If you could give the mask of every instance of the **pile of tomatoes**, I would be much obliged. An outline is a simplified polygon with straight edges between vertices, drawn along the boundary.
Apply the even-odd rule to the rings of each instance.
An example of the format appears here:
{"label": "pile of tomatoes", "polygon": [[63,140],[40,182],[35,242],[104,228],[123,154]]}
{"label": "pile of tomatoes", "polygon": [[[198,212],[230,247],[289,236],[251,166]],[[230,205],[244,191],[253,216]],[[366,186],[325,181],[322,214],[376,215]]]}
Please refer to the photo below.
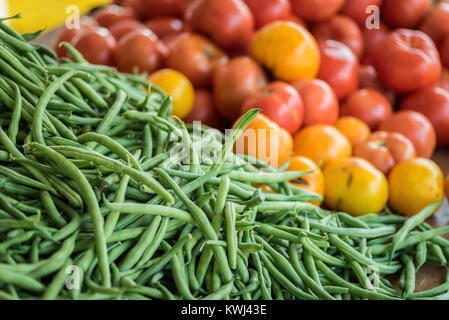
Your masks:
{"label": "pile of tomatoes", "polygon": [[[147,73],[150,81],[159,86],[174,98],[173,113],[187,122],[198,120],[207,125],[220,129],[228,127],[249,109],[258,108],[262,111],[247,129],[270,132],[253,147],[243,140],[243,152],[256,157],[263,154],[275,162],[269,164],[288,170],[315,170],[293,184],[323,195],[326,207],[358,215],[382,211],[387,203],[395,212],[411,216],[429,204],[444,198],[444,179],[440,168],[430,159],[436,147],[449,146],[449,0],[441,0],[118,0],[112,5],[99,9],[90,17],[83,18],[80,29],[63,29],[55,42],[68,41],[82,53],[89,62],[115,66],[121,71]],[[57,47],[58,56],[71,58],[65,47]],[[445,192],[449,194],[449,176]]]}

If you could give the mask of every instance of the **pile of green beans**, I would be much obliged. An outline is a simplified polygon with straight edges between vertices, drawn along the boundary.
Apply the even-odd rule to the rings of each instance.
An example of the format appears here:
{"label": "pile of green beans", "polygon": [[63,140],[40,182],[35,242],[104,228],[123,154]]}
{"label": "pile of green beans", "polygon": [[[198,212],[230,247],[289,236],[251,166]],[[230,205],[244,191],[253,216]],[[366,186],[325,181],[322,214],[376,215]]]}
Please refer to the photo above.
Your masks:
{"label": "pile of green beans", "polygon": [[[204,126],[199,129],[204,138],[198,139],[194,128],[171,116],[171,98],[145,80],[145,76],[121,74],[113,68],[88,64],[77,51],[65,44],[76,61],[64,60],[60,62],[51,50],[30,44],[24,37],[0,21],[0,299],[231,299],[235,300],[280,299],[446,299],[449,295],[449,281],[429,291],[415,293],[415,274],[426,261],[434,261],[446,267],[449,256],[449,242],[440,236],[449,231],[449,227],[433,229],[424,222],[439,204],[430,205],[413,218],[407,219],[387,212],[355,218],[345,213],[327,211],[309,203],[321,200],[320,196],[293,186],[287,182],[298,178],[308,172],[284,172],[285,166],[275,170],[260,161],[234,154],[231,149],[238,135],[257,114],[258,110],[247,112],[229,137]],[[187,151],[178,157],[174,152],[179,144],[177,139],[181,139]],[[389,275],[400,273],[398,289],[389,282]],[[259,184],[269,185],[275,192],[263,192]],[[218,160],[202,156],[208,152],[219,154]]]}

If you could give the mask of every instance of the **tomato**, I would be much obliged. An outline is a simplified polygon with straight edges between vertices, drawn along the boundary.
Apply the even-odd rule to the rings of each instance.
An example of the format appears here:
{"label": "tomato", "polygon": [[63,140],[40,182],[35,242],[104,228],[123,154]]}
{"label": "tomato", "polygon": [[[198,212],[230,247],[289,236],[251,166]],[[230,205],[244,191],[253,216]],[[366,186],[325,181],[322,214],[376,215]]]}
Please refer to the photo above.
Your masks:
{"label": "tomato", "polygon": [[59,57],[67,57],[68,53],[64,47],[59,47],[60,42],[65,42],[72,43],[74,38],[80,34],[89,31],[94,31],[98,28],[98,23],[93,18],[87,17],[83,17],[80,21],[80,29],[69,29],[65,27],[61,29],[61,30],[56,37],[53,47]]}
{"label": "tomato", "polygon": [[401,93],[419,89],[435,82],[440,76],[442,68],[438,52],[432,40],[425,33],[415,30],[399,29],[389,34],[373,51],[372,59],[381,80],[389,87],[396,91]]}
{"label": "tomato", "polygon": [[324,169],[325,187],[325,202],[328,207],[333,210],[343,211],[355,216],[359,216],[371,213],[377,213],[382,211],[388,199],[388,182],[384,175],[366,160],[352,157],[354,158],[348,158],[334,159],[330,161],[328,166]]}
{"label": "tomato", "polygon": [[188,8],[185,14],[185,21],[193,31],[203,33],[209,36],[218,45],[228,50],[241,50],[245,49],[251,38],[254,27],[254,19],[250,10],[243,0],[195,0]]}
{"label": "tomato", "polygon": [[445,187],[445,191],[447,199],[449,199],[449,174],[446,179]]}
{"label": "tomato", "polygon": [[134,9],[128,7],[126,8],[121,6],[115,5],[110,5],[100,9],[93,14],[93,16],[98,23],[103,27],[108,28],[119,21],[133,19],[135,19]]}
{"label": "tomato", "polygon": [[297,24],[301,26],[302,27],[307,29],[307,25],[305,21],[297,16],[293,14],[286,18],[282,20],[287,21],[289,21]]}
{"label": "tomato", "polygon": [[195,91],[194,96],[194,101],[192,110],[188,116],[184,119],[185,123],[192,123],[195,121],[201,121],[201,125],[206,125],[220,130],[224,130],[225,126],[221,118],[215,108],[213,104],[213,99],[212,95],[209,91],[200,89]]}
{"label": "tomato", "polygon": [[341,9],[344,4],[345,0],[290,0],[292,7],[293,12],[300,17],[310,21],[322,21],[328,19]]}
{"label": "tomato", "polygon": [[398,213],[408,216],[415,215],[427,206],[444,199],[444,178],[440,168],[431,160],[423,158],[414,158],[402,162],[394,167],[389,176],[389,206]]}
{"label": "tomato", "polygon": [[397,28],[408,28],[410,29],[416,27],[429,12],[430,12],[431,8],[432,0],[391,0],[382,2],[381,13],[383,19],[390,25]]}
{"label": "tomato", "polygon": [[183,30],[184,26],[183,21],[174,17],[159,17],[148,20],[144,25],[151,30],[160,38],[162,38],[168,35],[176,34],[180,34]]}
{"label": "tomato", "polygon": [[222,116],[229,121],[234,121],[240,114],[240,109],[244,101],[250,96],[257,93],[260,88],[266,85],[266,77],[261,67],[252,59],[248,57],[240,57],[231,59],[228,63],[218,66],[213,73],[212,85],[213,89],[214,101],[217,109]]}
{"label": "tomato", "polygon": [[151,73],[163,66],[166,55],[167,56],[168,52],[167,48],[161,43],[156,35],[148,29],[143,30],[137,30],[130,33],[120,39],[115,55],[116,65],[120,71],[125,72],[132,73],[136,67],[140,73]]}
{"label": "tomato", "polygon": [[151,17],[166,16],[180,16],[182,12],[182,6],[183,0],[129,0],[129,6],[133,8],[136,13],[143,19]]}
{"label": "tomato", "polygon": [[332,158],[340,158],[349,157],[352,151],[350,142],[344,135],[333,126],[318,124],[309,126],[299,131],[294,137],[294,146],[293,148],[295,155],[305,156],[309,158],[319,165],[325,167]]}
{"label": "tomato", "polygon": [[122,20],[115,23],[111,26],[110,25],[109,30],[113,36],[114,36],[117,41],[127,34],[133,31],[146,29],[145,28],[145,26],[139,22],[133,19],[130,19],[126,20]]}
{"label": "tomato", "polygon": [[353,52],[345,45],[337,41],[329,40],[319,42],[319,46],[321,54],[321,64],[318,75],[319,78],[327,82],[332,88],[336,94],[337,98],[341,99],[345,97],[350,93],[356,90],[358,86],[358,74],[359,64],[357,59]]}
{"label": "tomato", "polygon": [[117,42],[108,29],[102,28],[97,28],[94,30],[88,30],[77,35],[72,41],[73,46],[79,51],[81,52],[84,57],[88,62],[92,64],[105,65],[114,65],[114,58],[113,54],[117,46]]}
{"label": "tomato", "polygon": [[292,86],[298,91],[304,103],[305,114],[304,117],[304,125],[306,126],[314,124],[326,124],[333,125],[337,120],[339,113],[339,105],[338,100],[334,92],[326,82],[318,79],[302,79],[292,82]]}
{"label": "tomato", "polygon": [[359,72],[359,89],[373,89],[383,94],[387,99],[391,105],[395,104],[396,97],[394,91],[385,87],[378,77],[376,69],[371,65],[360,65]]}
{"label": "tomato", "polygon": [[[293,143],[292,137],[289,133],[267,117],[259,113],[256,117],[247,127],[242,134],[237,140],[234,146],[234,152],[237,154],[246,154],[263,161],[275,168],[283,164],[290,156],[292,151]],[[233,127],[234,128],[238,121],[237,119]]]}
{"label": "tomato", "polygon": [[345,116],[338,119],[335,126],[340,132],[344,134],[353,147],[360,143],[364,141],[369,137],[371,132],[369,126],[361,120],[357,118],[349,116]]}
{"label": "tomato", "polygon": [[245,113],[251,109],[256,108],[260,108],[262,113],[293,135],[297,132],[303,123],[304,115],[304,108],[303,101],[294,87],[286,83],[275,81],[261,88],[258,93],[246,99],[241,108],[241,114]]}
{"label": "tomato", "polygon": [[196,88],[209,88],[211,83],[212,73],[216,67],[225,64],[228,60],[227,55],[220,49],[207,39],[199,35],[188,33],[183,33],[172,40],[169,46],[169,54],[167,60],[167,66],[183,73],[188,77]]}
{"label": "tomato", "polygon": [[340,42],[344,44],[350,48],[358,58],[362,55],[364,46],[362,33],[358,25],[350,18],[346,16],[342,15],[337,15],[324,22],[318,24],[313,28],[312,33],[317,41],[328,40],[335,40]]}
{"label": "tomato", "polygon": [[448,91],[449,91],[449,70],[444,68],[443,69],[442,74],[440,78],[436,83],[435,86],[442,88]]}
{"label": "tomato", "polygon": [[156,85],[173,98],[172,114],[182,119],[189,115],[192,110],[194,101],[194,90],[193,86],[186,76],[176,70],[168,69],[162,69],[153,73],[148,77],[148,81]]}
{"label": "tomato", "polygon": [[412,142],[402,134],[394,132],[377,131],[371,135],[364,141],[354,146],[354,155],[357,157],[363,158],[367,160],[386,175],[392,170],[395,165],[402,161],[414,158],[416,154],[414,146]]}
{"label": "tomato", "polygon": [[437,44],[439,44],[443,37],[449,34],[449,3],[438,3],[425,18],[420,26],[420,30],[424,32],[431,37],[433,41]]}
{"label": "tomato", "polygon": [[435,148],[436,140],[436,136],[435,131],[430,121],[423,114],[413,111],[403,110],[396,113],[387,119],[380,125],[379,130],[384,131],[401,133],[409,139],[414,145],[417,156],[421,157],[430,158],[432,155]]}
{"label": "tomato", "polygon": [[342,10],[342,13],[350,17],[355,21],[361,26],[365,27],[367,20],[372,13],[368,10],[370,6],[374,6],[379,7],[382,0],[346,0]]}
{"label": "tomato", "polygon": [[[295,180],[290,181],[290,183],[295,186],[315,193],[319,195],[324,196],[324,177],[322,172],[320,168],[310,159],[305,157],[299,156],[292,156],[288,167],[285,171],[309,171],[313,170],[313,172],[309,174],[303,176]],[[318,205],[321,203],[313,203]]]}
{"label": "tomato", "polygon": [[255,21],[256,28],[259,28],[271,22],[279,20],[284,20],[288,18],[291,14],[291,6],[289,0],[266,0],[262,1],[258,0],[244,0],[250,9],[253,14]]}
{"label": "tomato", "polygon": [[438,146],[444,146],[449,144],[449,92],[441,88],[430,86],[412,94],[402,101],[400,108],[407,110],[413,110],[423,114],[431,121],[436,133]]}
{"label": "tomato", "polygon": [[344,115],[356,117],[367,123],[372,130],[376,130],[381,123],[391,116],[393,109],[389,101],[379,92],[373,89],[362,89],[355,91],[348,96],[341,107],[341,114]]}
{"label": "tomato", "polygon": [[386,38],[389,33],[389,29],[387,25],[381,21],[380,21],[378,30],[377,28],[370,29],[366,28],[362,28],[362,32],[364,40],[364,47],[365,51],[361,61],[364,64],[372,64],[372,60],[371,56],[373,53],[373,49],[377,47],[382,40]]}
{"label": "tomato", "polygon": [[304,27],[289,21],[277,21],[269,24],[260,29],[255,35],[251,45],[251,51],[254,57],[262,64],[272,71],[275,77],[280,80],[289,81],[306,78],[314,78],[318,72],[320,63],[319,51],[316,43],[313,37]]}
{"label": "tomato", "polygon": [[448,33],[443,39],[441,43],[440,50],[441,58],[443,65],[449,68],[449,35]]}

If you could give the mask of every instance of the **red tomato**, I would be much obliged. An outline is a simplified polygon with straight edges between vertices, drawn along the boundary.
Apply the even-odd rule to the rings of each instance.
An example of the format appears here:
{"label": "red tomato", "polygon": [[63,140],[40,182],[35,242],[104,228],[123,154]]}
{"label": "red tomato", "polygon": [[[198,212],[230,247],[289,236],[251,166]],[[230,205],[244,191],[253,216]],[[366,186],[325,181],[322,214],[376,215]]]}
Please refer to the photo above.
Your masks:
{"label": "red tomato", "polygon": [[108,30],[104,28],[96,28],[96,30],[88,31],[81,33],[75,37],[72,41],[73,46],[82,53],[82,54],[87,61],[92,64],[107,65],[114,65],[114,51],[116,50],[117,44],[116,40]]}
{"label": "red tomato", "polygon": [[370,6],[375,6],[379,7],[382,0],[346,0],[342,10],[342,13],[350,17],[360,25],[365,27],[367,19],[371,13],[367,13],[367,8]]}
{"label": "red tomato", "polygon": [[195,90],[195,95],[193,108],[191,112],[184,120],[187,123],[192,123],[195,121],[201,121],[201,124],[205,125],[222,130],[223,130],[225,126],[220,116],[216,110],[213,104],[213,99],[212,95],[209,91],[205,90]]}
{"label": "red tomato", "polygon": [[398,92],[407,92],[419,89],[435,82],[440,76],[442,68],[438,52],[432,40],[425,33],[415,30],[399,29],[389,34],[373,51],[372,59],[381,80],[389,87]]}
{"label": "red tomato", "polygon": [[290,16],[285,19],[284,20],[293,22],[307,29],[307,25],[305,21],[297,16],[292,14]]}
{"label": "red tomato", "polygon": [[413,110],[422,113],[430,120],[436,132],[438,146],[444,146],[449,144],[449,92],[441,88],[432,86],[423,89],[409,96],[401,102],[400,109]]}
{"label": "red tomato", "polygon": [[340,42],[344,44],[350,48],[358,58],[362,55],[364,46],[362,33],[359,27],[352,19],[342,15],[337,15],[324,22],[318,24],[313,28],[312,33],[315,37],[317,41],[326,40],[335,40]]}
{"label": "red tomato", "polygon": [[170,52],[167,59],[167,65],[168,67],[179,71],[186,75],[191,81],[194,86],[198,88],[210,88],[212,73],[217,66],[225,64],[228,60],[226,54],[220,49],[207,39],[199,35],[188,33],[183,33],[171,41],[169,47]]}
{"label": "red tomato", "polygon": [[109,30],[113,36],[114,36],[117,41],[124,36],[129,33],[136,30],[141,30],[145,29],[145,26],[136,20],[132,19],[127,19],[129,20],[122,20],[115,23],[110,27],[109,26]]}
{"label": "red tomato", "polygon": [[393,111],[392,107],[388,100],[379,92],[373,89],[361,89],[350,94],[346,99],[341,108],[341,114],[345,116],[352,116],[358,118],[367,123],[371,130],[376,130],[382,122],[392,115]]}
{"label": "red tomato", "polygon": [[129,6],[133,8],[136,13],[143,19],[151,17],[164,16],[180,16],[182,13],[182,8],[183,0],[129,0]]}
{"label": "red tomato", "polygon": [[381,13],[383,19],[391,26],[398,28],[415,28],[430,11],[431,9],[432,0],[388,0],[382,2]]}
{"label": "red tomato", "polygon": [[255,21],[256,28],[259,28],[271,22],[279,20],[285,20],[290,16],[291,12],[291,6],[289,0],[266,0],[262,1],[258,0],[244,0],[250,9],[253,14]]}
{"label": "red tomato", "polygon": [[449,3],[440,3],[435,6],[432,10],[425,18],[420,27],[420,30],[424,32],[432,38],[434,42],[438,44],[444,36],[449,34]]}
{"label": "red tomato", "polygon": [[108,28],[119,21],[131,19],[135,19],[134,9],[127,7],[127,8],[116,5],[110,5],[100,9],[93,14],[93,16],[98,23],[103,27]]}
{"label": "red tomato", "polygon": [[365,49],[364,55],[361,61],[364,64],[372,64],[371,54],[372,54],[374,48],[376,48],[382,40],[386,38],[389,33],[389,29],[387,25],[380,20],[379,29],[371,29],[363,28],[364,47]]}
{"label": "red tomato", "polygon": [[219,1],[213,0],[196,0],[190,5],[185,14],[185,20],[189,27],[194,31],[203,33],[211,37],[214,42],[220,46],[228,50],[244,50],[250,41],[253,33],[254,25],[254,19],[250,10],[246,4],[241,0],[223,0]]}
{"label": "red tomato", "polygon": [[300,17],[310,21],[322,21],[328,19],[341,9],[344,4],[345,0],[290,0],[292,7],[293,12]]}
{"label": "red tomato", "polygon": [[217,109],[222,116],[229,121],[233,121],[239,117],[240,113],[240,109],[244,101],[250,96],[257,93],[261,87],[265,86],[266,82],[265,74],[259,64],[249,57],[240,57],[231,59],[228,63],[217,67],[213,73],[213,88],[214,102]]}
{"label": "red tomato", "polygon": [[442,88],[448,91],[449,91],[449,70],[444,68],[443,69],[442,74],[440,78],[436,83],[435,86]]}
{"label": "red tomato", "polygon": [[63,47],[59,47],[60,42],[65,42],[72,43],[73,39],[80,34],[87,31],[94,31],[98,27],[98,23],[93,18],[87,17],[83,17],[80,21],[80,28],[76,29],[68,29],[65,27],[61,29],[56,38],[54,44],[54,49],[59,57],[67,57],[68,51]]}
{"label": "red tomato", "polygon": [[303,79],[292,82],[292,85],[299,93],[304,103],[305,114],[304,117],[304,126],[307,126],[315,124],[325,124],[334,125],[338,118],[339,112],[339,105],[338,100],[334,92],[326,82],[318,79]]}
{"label": "red tomato", "polygon": [[166,55],[167,56],[168,52],[167,48],[159,41],[157,36],[148,29],[143,30],[134,31],[121,38],[115,53],[116,65],[120,71],[124,72],[133,73],[134,68],[138,68],[140,73],[151,73],[163,66]]}
{"label": "red tomato", "polygon": [[357,59],[353,52],[345,45],[337,41],[329,40],[318,42],[321,55],[321,66],[317,77],[327,82],[335,92],[339,99],[343,98],[353,91],[357,89],[358,85],[358,74],[359,64]]}
{"label": "red tomato", "polygon": [[421,157],[430,158],[434,152],[436,141],[436,136],[435,131],[430,121],[422,114],[414,111],[404,110],[396,113],[382,123],[379,128],[380,131],[396,132],[400,133],[407,137],[414,145],[417,156]]}
{"label": "red tomato", "polygon": [[449,34],[443,38],[443,39],[441,43],[440,49],[441,59],[444,66],[449,67]]}
{"label": "red tomato", "polygon": [[162,38],[168,35],[175,34],[180,34],[183,30],[184,26],[182,20],[178,19],[174,17],[160,17],[158,18],[154,18],[145,22],[145,26],[151,30],[160,38]]}
{"label": "red tomato", "polygon": [[256,108],[260,108],[262,113],[288,131],[292,135],[296,133],[302,125],[304,117],[304,106],[301,98],[295,88],[288,84],[278,81],[271,83],[260,89],[258,93],[246,99],[241,108],[241,114],[245,113],[251,109]]}
{"label": "red tomato", "polygon": [[388,175],[395,165],[400,162],[406,160],[416,157],[415,149],[413,144],[410,140],[400,133],[392,132],[379,131],[374,133],[366,140],[354,146],[354,155],[365,159],[372,163],[375,167],[381,171],[386,175]]}
{"label": "red tomato", "polygon": [[359,72],[359,89],[373,89],[378,91],[382,93],[389,101],[392,106],[395,104],[396,97],[394,91],[385,87],[378,77],[376,69],[371,65],[360,65]]}

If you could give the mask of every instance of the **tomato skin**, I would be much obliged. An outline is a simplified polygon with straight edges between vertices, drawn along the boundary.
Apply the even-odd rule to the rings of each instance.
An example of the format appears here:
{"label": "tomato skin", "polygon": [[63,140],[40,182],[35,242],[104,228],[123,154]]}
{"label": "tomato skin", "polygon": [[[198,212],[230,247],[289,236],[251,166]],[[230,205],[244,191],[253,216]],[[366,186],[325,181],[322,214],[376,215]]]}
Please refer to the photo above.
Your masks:
{"label": "tomato skin", "polygon": [[419,112],[426,116],[431,122],[435,130],[437,137],[437,146],[444,146],[449,144],[449,92],[441,88],[432,86],[423,89],[409,96],[401,102],[400,108],[404,110],[411,110]]}
{"label": "tomato skin", "polygon": [[449,199],[449,174],[446,179],[445,188],[446,198]]}
{"label": "tomato skin", "polygon": [[100,26],[107,28],[120,21],[124,20],[135,19],[134,11],[132,8],[115,5],[110,5],[100,9],[93,14],[94,19],[97,21]]}
{"label": "tomato skin", "polygon": [[444,199],[444,178],[440,168],[431,160],[423,158],[414,158],[402,162],[394,167],[389,176],[389,206],[398,213],[408,216],[413,216],[429,205],[436,202]]}
{"label": "tomato skin", "polygon": [[98,28],[98,23],[93,18],[89,17],[83,17],[80,21],[80,29],[67,29],[66,27],[62,28],[56,37],[53,47],[59,58],[60,57],[67,57],[68,53],[64,47],[59,47],[59,44],[64,41],[73,44],[73,39],[75,39],[78,35],[87,31],[94,31]]}
{"label": "tomato skin", "polygon": [[445,68],[443,68],[442,74],[440,78],[435,84],[435,86],[442,88],[448,91],[449,91],[449,70]]}
{"label": "tomato skin", "polygon": [[129,6],[143,19],[152,17],[165,16],[180,16],[181,12],[182,4],[183,0],[129,0]]}
{"label": "tomato skin", "polygon": [[241,105],[250,96],[257,93],[259,89],[267,83],[265,75],[261,67],[252,59],[248,57],[238,57],[230,60],[226,64],[218,66],[214,71],[212,76],[214,101],[216,107],[219,113],[228,121],[233,121],[239,117]]}
{"label": "tomato skin", "polygon": [[160,69],[163,65],[168,52],[167,48],[159,40],[155,34],[148,29],[143,30],[137,30],[130,33],[120,39],[118,46],[115,52],[115,58],[118,69],[122,72],[132,73],[134,68],[137,67],[141,73],[146,72],[151,73],[158,69]]}
{"label": "tomato skin", "polygon": [[294,13],[300,17],[310,21],[322,21],[328,19],[341,9],[344,4],[345,0],[291,0],[292,9]]}
{"label": "tomato skin", "polygon": [[352,51],[346,46],[338,41],[330,40],[320,41],[319,46],[321,54],[321,66],[317,77],[327,82],[332,88],[336,94],[337,98],[341,99],[345,97],[350,93],[356,90],[358,86],[358,75],[359,65],[358,60]]}
{"label": "tomato skin", "polygon": [[184,19],[191,29],[195,32],[203,33],[209,36],[218,45],[227,50],[241,50],[245,49],[251,38],[254,27],[254,19],[250,10],[243,0],[223,0],[219,1],[213,0],[196,0],[187,9]]}
{"label": "tomato skin", "polygon": [[251,51],[256,60],[272,71],[275,77],[280,80],[287,82],[305,78],[314,78],[318,73],[320,62],[319,50],[316,42],[312,35],[303,27],[295,23],[288,21],[277,21],[269,24],[258,30],[253,39],[251,45]]}
{"label": "tomato skin", "polygon": [[349,141],[353,147],[367,139],[370,135],[371,131],[367,124],[366,124],[361,120],[357,118],[349,116],[343,116],[337,120],[335,126],[340,132],[344,134]]}
{"label": "tomato skin", "polygon": [[333,40],[338,41],[344,44],[350,48],[359,59],[363,53],[364,47],[364,41],[362,33],[358,25],[350,18],[346,16],[342,15],[337,15],[324,22],[318,24],[314,26],[312,33],[317,41],[329,40]]}
{"label": "tomato skin", "polygon": [[444,66],[449,68],[449,34],[443,38],[443,39],[441,43],[440,50],[441,59]]}
{"label": "tomato skin", "polygon": [[334,92],[326,82],[318,79],[302,79],[292,82],[292,86],[298,91],[303,101],[305,110],[304,121],[304,125],[306,126],[314,124],[326,124],[333,125],[337,121],[339,113],[339,105],[338,100]]}
{"label": "tomato skin", "polygon": [[350,17],[360,25],[364,27],[366,23],[367,19],[370,15],[370,13],[366,13],[368,6],[375,6],[379,7],[381,2],[380,0],[346,0],[342,10],[342,13]]}
{"label": "tomato skin", "polygon": [[379,128],[380,131],[397,132],[402,134],[408,138],[414,145],[416,153],[418,157],[430,158],[434,151],[436,143],[436,133],[429,119],[422,114],[414,111],[406,110],[402,110],[397,112],[382,123]]}
{"label": "tomato skin", "polygon": [[438,3],[425,18],[420,26],[420,30],[424,32],[431,37],[434,42],[438,45],[444,36],[449,34],[449,24],[446,22],[449,21],[449,3]]}
{"label": "tomato skin", "polygon": [[194,101],[192,110],[188,116],[184,119],[185,123],[192,123],[195,121],[201,121],[201,123],[206,125],[220,130],[224,130],[225,126],[220,116],[216,110],[213,103],[213,98],[211,92],[201,89],[197,89],[199,90],[195,90]]}
{"label": "tomato skin", "polygon": [[354,155],[357,157],[363,158],[367,160],[387,176],[396,164],[409,159],[415,158],[416,154],[414,146],[412,142],[402,134],[394,132],[376,131],[365,141],[355,145],[354,150]]}
{"label": "tomato skin", "polygon": [[304,106],[301,98],[295,88],[288,84],[278,81],[269,84],[260,89],[258,93],[252,96],[248,97],[242,105],[240,113],[243,114],[254,108],[260,108],[262,113],[293,135],[297,132],[303,123],[304,115]]}
{"label": "tomato skin", "polygon": [[73,46],[82,53],[82,54],[87,61],[92,64],[105,65],[114,65],[114,51],[116,50],[117,44],[116,40],[108,30],[104,28],[96,28],[96,30],[86,31],[77,35],[72,41]]}
{"label": "tomato skin", "polygon": [[432,0],[392,0],[388,1],[382,1],[381,13],[382,17],[390,26],[398,28],[406,28],[411,29],[417,26],[426,15],[430,12],[431,8]]}
{"label": "tomato skin", "polygon": [[374,48],[376,48],[382,40],[386,38],[390,31],[388,26],[380,20],[379,29],[372,29],[362,28],[362,32],[364,40],[364,48],[365,50],[364,55],[361,60],[361,64],[367,64],[372,65],[372,59],[371,55],[373,54]]}
{"label": "tomato skin", "polygon": [[153,31],[161,40],[164,36],[175,34],[179,34],[183,31],[184,27],[183,21],[177,18],[173,17],[158,17],[149,20],[145,22],[145,26],[149,29]]}
{"label": "tomato skin", "polygon": [[109,30],[116,40],[119,41],[122,37],[131,32],[137,30],[141,30],[145,29],[145,26],[139,22],[133,19],[129,19],[127,20],[122,20],[115,23],[109,27]]}
{"label": "tomato skin", "polygon": [[212,73],[216,67],[223,65],[228,62],[228,58],[225,52],[224,52],[203,36],[189,33],[183,33],[171,41],[169,45],[169,54],[167,58],[167,66],[183,73],[191,80],[193,85],[197,88],[209,88],[211,84]]}
{"label": "tomato skin", "polygon": [[278,20],[283,20],[288,18],[291,14],[291,6],[289,0],[267,0],[263,1],[257,0],[244,0],[250,9],[253,14],[255,21],[256,28],[259,28],[271,22]]}
{"label": "tomato skin", "polygon": [[394,91],[385,87],[378,77],[376,69],[371,65],[360,65],[359,72],[359,89],[373,89],[381,93],[385,96],[392,106],[395,104],[396,98]]}
{"label": "tomato skin", "polygon": [[384,207],[388,199],[388,185],[387,180],[383,174],[367,161],[362,158],[348,158],[334,159],[330,161],[328,166],[324,169],[325,187],[325,202],[328,207],[333,210],[344,211],[354,216],[360,216],[366,214],[380,212]]}
{"label": "tomato skin", "polygon": [[435,82],[440,76],[442,68],[438,52],[432,40],[425,33],[415,30],[399,29],[389,34],[379,45],[373,52],[372,59],[381,80],[389,87],[398,92],[403,93],[419,89]]}
{"label": "tomato skin", "polygon": [[363,89],[352,92],[345,100],[341,108],[341,115],[356,117],[367,123],[372,130],[376,130],[380,124],[392,115],[393,109],[389,101],[379,92],[373,89]]}

